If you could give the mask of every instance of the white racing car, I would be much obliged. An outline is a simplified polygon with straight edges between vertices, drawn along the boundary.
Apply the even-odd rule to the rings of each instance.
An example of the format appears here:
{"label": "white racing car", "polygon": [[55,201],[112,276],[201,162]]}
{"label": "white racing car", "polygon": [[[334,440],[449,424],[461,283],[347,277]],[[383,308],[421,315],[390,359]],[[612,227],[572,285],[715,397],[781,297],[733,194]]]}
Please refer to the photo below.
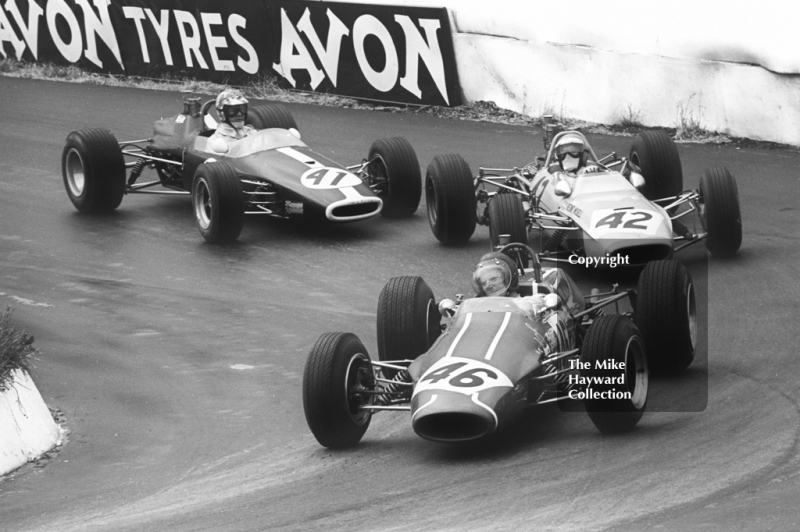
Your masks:
{"label": "white racing car", "polygon": [[[603,264],[620,263],[638,265],[671,257],[675,251],[703,240],[712,254],[721,257],[731,256],[740,248],[742,236],[740,209],[736,181],[727,168],[717,167],[706,170],[696,190],[683,190],[682,166],[677,149],[670,137],[661,131],[645,131],[636,136],[627,159],[612,153],[602,158],[597,157],[583,134],[576,131],[554,132],[552,126],[545,126],[546,155],[523,167],[510,169],[481,168],[474,178],[468,165],[459,154],[437,155],[428,167],[425,182],[429,222],[435,237],[445,245],[463,244],[472,236],[476,223],[489,226],[492,248],[500,244],[500,235],[509,235],[512,242],[528,243],[529,233],[536,233],[543,260]],[[581,146],[580,161],[565,170],[570,156],[567,150]],[[681,220],[691,213],[701,227],[689,229]]]}

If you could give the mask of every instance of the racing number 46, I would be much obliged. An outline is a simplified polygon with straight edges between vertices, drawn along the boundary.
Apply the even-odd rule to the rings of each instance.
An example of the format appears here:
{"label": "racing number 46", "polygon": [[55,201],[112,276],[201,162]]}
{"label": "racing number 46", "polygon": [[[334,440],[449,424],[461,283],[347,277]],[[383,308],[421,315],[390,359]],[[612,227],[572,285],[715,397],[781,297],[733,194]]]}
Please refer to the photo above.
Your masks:
{"label": "racing number 46", "polygon": [[447,379],[449,385],[460,388],[479,387],[484,384],[484,379],[478,374],[483,374],[483,377],[493,380],[498,378],[497,373],[485,368],[474,368],[460,372],[457,371],[467,364],[463,362],[457,362],[440,368],[421,379],[421,382],[429,381],[432,385],[442,380]]}

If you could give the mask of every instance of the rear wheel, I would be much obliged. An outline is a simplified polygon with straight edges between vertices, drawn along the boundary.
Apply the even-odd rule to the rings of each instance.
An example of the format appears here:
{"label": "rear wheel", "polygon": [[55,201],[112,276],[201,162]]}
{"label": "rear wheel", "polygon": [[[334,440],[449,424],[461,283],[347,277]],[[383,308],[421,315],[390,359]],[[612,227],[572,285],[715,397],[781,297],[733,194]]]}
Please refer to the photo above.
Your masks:
{"label": "rear wheel", "polygon": [[419,206],[421,194],[421,176],[419,163],[414,149],[406,139],[401,137],[394,137],[375,141],[369,151],[368,160],[373,161],[370,165],[370,175],[377,180],[384,180],[385,184],[377,191],[377,195],[383,200],[382,214],[387,217],[398,218],[413,216]]}
{"label": "rear wheel", "polygon": [[71,132],[68,136],[62,154],[62,176],[66,191],[70,199],[80,213],[101,213],[113,211],[120,205],[125,191],[125,164],[120,146],[113,134],[106,129],[88,129]]}
{"label": "rear wheel", "polygon": [[586,411],[594,424],[602,433],[621,433],[633,429],[643,415],[646,406],[649,383],[649,376],[644,344],[640,332],[629,318],[618,315],[607,315],[595,320],[585,335],[580,359],[586,369],[581,369],[581,377],[592,379],[599,378],[598,382],[587,386],[585,392],[592,395],[585,399]]}
{"label": "rear wheel", "polygon": [[360,408],[371,403],[373,395],[364,392],[374,391],[374,377],[369,356],[361,341],[353,333],[328,333],[322,335],[312,348],[305,365],[303,381],[303,401],[305,416],[310,429],[319,443],[327,448],[344,448],[356,445],[364,435],[371,420],[371,412]]}
{"label": "rear wheel", "polygon": [[456,154],[437,155],[427,168],[425,184],[428,219],[434,236],[444,245],[456,245],[466,243],[474,232],[477,221],[477,205],[473,183],[473,179],[469,166],[461,156]]}
{"label": "rear wheel", "polygon": [[673,260],[662,260],[648,263],[640,274],[636,299],[635,322],[642,334],[645,342],[650,370],[654,373],[676,373],[685,370],[694,360],[697,338],[696,302],[693,283],[689,272],[680,262]]}
{"label": "rear wheel", "polygon": [[232,166],[225,162],[213,162],[200,165],[195,173],[191,192],[193,208],[198,230],[205,240],[210,243],[225,243],[235,241],[240,234],[244,223],[244,195],[241,180]]}
{"label": "rear wheel", "polygon": [[[441,333],[440,324],[441,317],[432,290],[422,278],[417,276],[404,276],[390,279],[381,292],[379,299],[377,313],[377,334],[379,357],[380,361],[414,359],[426,352]],[[394,371],[384,371],[385,376],[393,377]]]}
{"label": "rear wheel", "polygon": [[734,255],[741,246],[742,236],[742,228],[738,188],[734,177],[728,169],[723,167],[714,167],[706,170],[700,182],[700,193],[704,208],[705,225],[707,233],[706,244],[709,251],[714,255],[720,257],[728,257]]}
{"label": "rear wheel", "polygon": [[270,104],[266,105],[255,106],[249,109],[247,115],[247,123],[258,130],[271,128],[292,129],[290,128],[298,129],[295,121],[290,111],[280,104]]}
{"label": "rear wheel", "polygon": [[490,201],[488,207],[490,236],[492,249],[496,249],[500,244],[500,235],[510,235],[509,243],[517,243],[528,244],[528,237],[525,219],[525,214],[521,199],[516,193],[501,193],[494,196]]}
{"label": "rear wheel", "polygon": [[630,161],[639,167],[645,180],[645,185],[641,190],[644,196],[651,201],[658,199],[678,195],[683,189],[683,181],[681,160],[674,142],[666,133],[660,131],[645,131],[638,134],[632,145],[629,156]]}

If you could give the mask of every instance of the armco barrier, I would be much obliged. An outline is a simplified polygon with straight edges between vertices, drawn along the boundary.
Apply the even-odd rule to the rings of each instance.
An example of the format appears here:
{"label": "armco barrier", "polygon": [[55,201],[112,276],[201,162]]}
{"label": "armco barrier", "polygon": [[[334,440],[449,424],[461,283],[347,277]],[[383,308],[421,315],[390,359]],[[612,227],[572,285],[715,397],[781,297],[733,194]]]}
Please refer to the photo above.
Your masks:
{"label": "armco barrier", "polygon": [[780,0],[708,2],[685,0],[655,3],[632,0],[573,0],[567,4],[553,0],[373,0],[369,2],[289,0],[112,0],[0,0],[0,49],[5,56],[77,64],[95,70],[126,74],[156,75],[164,72],[223,82],[244,83],[262,75],[278,76],[289,87],[407,103],[457,105],[462,94],[467,101],[486,100],[533,116],[548,113],[603,123],[632,118],[651,126],[676,126],[682,121],[695,121],[707,129],[733,135],[800,145],[800,33],[794,28],[800,17],[800,4]]}

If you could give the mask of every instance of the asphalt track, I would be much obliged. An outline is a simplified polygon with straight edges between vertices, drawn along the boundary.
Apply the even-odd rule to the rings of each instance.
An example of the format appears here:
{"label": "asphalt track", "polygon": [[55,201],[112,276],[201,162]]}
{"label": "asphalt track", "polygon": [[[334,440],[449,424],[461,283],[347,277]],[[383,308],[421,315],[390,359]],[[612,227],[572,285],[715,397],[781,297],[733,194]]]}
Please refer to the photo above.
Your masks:
{"label": "asphalt track", "polygon": [[[376,354],[374,314],[380,289],[392,275],[422,275],[440,298],[468,290],[470,267],[488,247],[488,229],[480,228],[468,247],[444,248],[432,237],[422,206],[411,220],[380,219],[327,229],[249,218],[239,243],[229,247],[206,246],[195,229],[188,197],[127,196],[117,214],[83,217],[70,204],[60,179],[60,153],[68,131],[88,127],[109,127],[120,140],[147,137],[155,119],[179,112],[182,94],[0,78],[4,105],[0,122],[0,303],[15,307],[14,321],[34,334],[41,353],[34,377],[48,404],[63,411],[71,432],[67,446],[44,467],[27,467],[0,483],[0,512],[3,531],[266,530],[642,530],[790,530],[800,528],[798,452],[800,358],[796,352],[800,250],[797,238],[800,152],[680,144],[686,187],[695,187],[704,167],[726,164],[738,178],[745,232],[742,252],[733,260],[703,262],[704,252],[693,250],[685,257],[699,287],[707,288],[709,300],[701,302],[701,333],[708,333],[696,367],[684,376],[654,383],[655,404],[698,412],[648,412],[634,432],[620,437],[601,437],[584,413],[545,408],[526,413],[519,423],[483,447],[450,447],[416,438],[405,414],[376,416],[360,447],[336,453],[319,447],[305,425],[300,384],[306,353],[323,331],[353,331]],[[308,145],[344,164],[359,162],[374,139],[402,134],[414,145],[423,169],[436,153],[461,152],[472,167],[523,164],[541,151],[540,131],[521,127],[289,104]],[[596,151],[627,153],[631,139],[589,135]],[[605,287],[608,280],[577,273],[583,287]],[[707,396],[680,404],[708,378]]]}

